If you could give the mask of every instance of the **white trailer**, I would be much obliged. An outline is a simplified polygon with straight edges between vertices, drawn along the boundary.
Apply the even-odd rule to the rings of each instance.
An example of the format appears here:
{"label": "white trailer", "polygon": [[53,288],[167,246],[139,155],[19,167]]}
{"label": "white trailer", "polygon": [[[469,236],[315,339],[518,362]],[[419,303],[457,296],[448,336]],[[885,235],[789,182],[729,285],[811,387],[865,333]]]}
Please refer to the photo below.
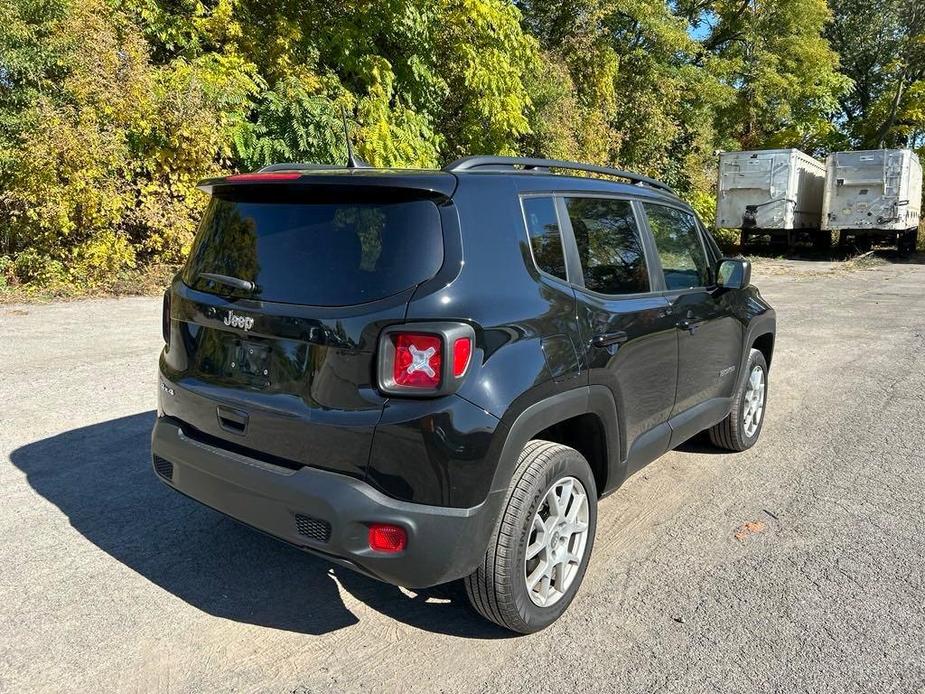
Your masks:
{"label": "white trailer", "polygon": [[852,242],[861,249],[868,249],[875,238],[896,243],[901,253],[914,251],[921,212],[922,194],[922,170],[917,155],[909,149],[882,149],[850,152],[837,152],[829,155],[826,164],[826,181],[823,211],[823,229],[839,232],[840,243],[845,246]]}
{"label": "white trailer", "polygon": [[772,242],[784,242],[790,247],[800,235],[808,234],[816,244],[828,245],[832,234],[821,234],[822,201],[825,176],[825,165],[797,149],[728,152],[720,154],[717,200],[717,227],[741,229],[742,247],[746,246],[750,237],[769,236]]}

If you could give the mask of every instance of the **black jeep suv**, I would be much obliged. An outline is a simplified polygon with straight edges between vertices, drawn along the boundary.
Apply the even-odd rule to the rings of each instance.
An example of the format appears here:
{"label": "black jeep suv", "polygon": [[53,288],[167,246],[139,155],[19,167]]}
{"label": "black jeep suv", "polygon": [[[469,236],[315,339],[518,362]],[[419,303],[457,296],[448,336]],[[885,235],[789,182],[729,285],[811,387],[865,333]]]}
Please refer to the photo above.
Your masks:
{"label": "black jeep suv", "polygon": [[[152,436],[153,469],[171,487],[272,536],[383,581],[415,589],[463,578],[472,604],[483,616],[514,631],[535,632],[557,619],[572,601],[590,561],[599,500],[648,463],[703,430],[722,449],[750,448],[761,432],[776,314],[750,283],[750,266],[745,260],[724,258],[689,206],[658,181],[622,171],[558,161],[470,156],[437,171],[400,171],[287,164],[201,183],[212,196],[187,263],[164,296],[158,415]],[[608,178],[556,174],[550,170],[605,174]]]}

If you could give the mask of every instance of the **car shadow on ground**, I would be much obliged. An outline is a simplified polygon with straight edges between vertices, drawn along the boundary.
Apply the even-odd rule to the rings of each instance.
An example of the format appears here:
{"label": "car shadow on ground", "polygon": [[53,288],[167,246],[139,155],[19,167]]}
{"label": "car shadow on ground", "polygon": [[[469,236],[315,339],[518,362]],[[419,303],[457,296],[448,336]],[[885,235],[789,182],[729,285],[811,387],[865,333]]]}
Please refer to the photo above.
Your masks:
{"label": "car shadow on ground", "polygon": [[32,488],[66,515],[74,528],[102,550],[165,590],[211,615],[251,624],[319,636],[360,622],[344,604],[338,585],[373,610],[423,630],[475,638],[500,638],[511,635],[487,622],[470,609],[461,582],[410,594],[397,588],[343,569],[243,526],[171,490],[158,480],[150,465],[150,435],[155,415],[151,411],[72,430],[20,447],[11,453],[11,462],[25,474]]}
{"label": "car shadow on ground", "polygon": [[714,456],[735,455],[735,452],[720,448],[711,443],[708,432],[705,431],[700,433],[680,444],[673,449],[678,452]]}

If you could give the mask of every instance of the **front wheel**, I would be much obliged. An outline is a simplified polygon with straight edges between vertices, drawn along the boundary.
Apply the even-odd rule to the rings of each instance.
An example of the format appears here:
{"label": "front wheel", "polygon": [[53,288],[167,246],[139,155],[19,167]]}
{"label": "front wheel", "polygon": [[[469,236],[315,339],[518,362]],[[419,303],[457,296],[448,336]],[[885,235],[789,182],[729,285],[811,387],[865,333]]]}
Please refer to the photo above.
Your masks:
{"label": "front wheel", "polygon": [[758,349],[751,349],[747,363],[745,377],[734,398],[732,408],[728,416],[709,430],[709,435],[713,445],[733,451],[743,451],[751,447],[758,439],[763,423],[767,397],[768,367],[763,354]]}
{"label": "front wheel", "polygon": [[467,595],[474,608],[487,619],[515,632],[529,633],[541,630],[559,618],[572,601],[584,576],[592,550],[597,516],[597,493],[591,469],[583,456],[571,447],[534,439],[523,448],[508,494],[506,504],[498,521],[483,562],[465,581]]}

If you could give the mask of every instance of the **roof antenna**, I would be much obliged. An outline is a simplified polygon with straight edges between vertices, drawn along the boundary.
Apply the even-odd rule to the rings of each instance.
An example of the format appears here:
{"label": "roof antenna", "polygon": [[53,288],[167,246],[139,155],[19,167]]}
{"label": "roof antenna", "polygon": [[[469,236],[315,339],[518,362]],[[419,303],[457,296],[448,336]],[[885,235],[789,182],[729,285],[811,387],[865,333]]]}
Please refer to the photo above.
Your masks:
{"label": "roof antenna", "polygon": [[369,168],[369,164],[359,157],[354,155],[345,110],[342,104],[341,106],[341,113],[348,155],[347,168]]}

